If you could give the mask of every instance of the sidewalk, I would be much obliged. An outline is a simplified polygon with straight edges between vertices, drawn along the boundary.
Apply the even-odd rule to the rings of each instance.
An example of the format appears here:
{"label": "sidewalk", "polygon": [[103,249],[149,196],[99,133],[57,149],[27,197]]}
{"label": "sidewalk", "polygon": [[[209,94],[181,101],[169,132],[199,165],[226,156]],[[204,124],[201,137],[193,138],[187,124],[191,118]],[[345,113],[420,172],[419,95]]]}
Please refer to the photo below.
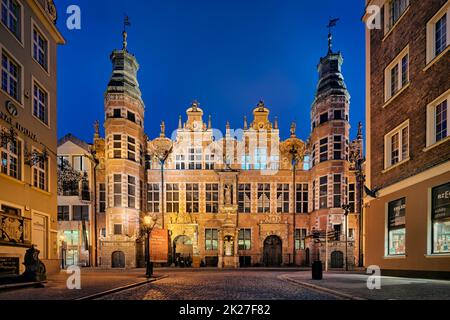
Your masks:
{"label": "sidewalk", "polygon": [[[56,275],[50,276],[44,288],[28,288],[5,291],[0,291],[0,300],[72,300],[96,294],[116,288],[130,285],[146,281],[145,273],[145,269],[121,270],[107,270],[81,269],[81,290],[68,290],[66,283],[69,275],[64,271]],[[156,271],[155,278],[160,274]]]}
{"label": "sidewalk", "polygon": [[344,298],[371,300],[450,300],[450,281],[389,277],[381,277],[381,290],[369,290],[367,286],[368,275],[357,273],[333,273],[335,272],[324,273],[323,280],[317,281],[311,279],[311,272],[298,272],[296,273],[291,273],[280,276],[281,279],[288,280],[307,287],[335,293]]}

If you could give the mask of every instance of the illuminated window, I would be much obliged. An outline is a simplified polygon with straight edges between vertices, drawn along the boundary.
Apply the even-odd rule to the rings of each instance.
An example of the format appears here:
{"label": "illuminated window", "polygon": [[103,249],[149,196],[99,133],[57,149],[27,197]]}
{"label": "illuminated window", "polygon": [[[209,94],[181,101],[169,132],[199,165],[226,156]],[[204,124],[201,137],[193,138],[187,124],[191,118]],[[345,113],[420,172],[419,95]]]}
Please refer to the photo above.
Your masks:
{"label": "illuminated window", "polygon": [[47,187],[48,185],[47,181],[48,177],[48,160],[46,159],[40,159],[33,165],[32,169],[33,173],[33,185],[34,187],[42,190],[47,191]]}
{"label": "illuminated window", "polygon": [[217,184],[206,184],[206,195],[205,193],[206,199],[206,212],[209,213],[218,213],[219,201],[219,185]]}
{"label": "illuminated window", "polygon": [[448,183],[437,187],[432,190],[432,254],[450,254],[450,183]]}
{"label": "illuminated window", "polygon": [[320,177],[320,181],[319,192],[320,190],[319,197],[319,207],[320,209],[324,209],[328,208],[328,176],[322,176],[324,177]]}
{"label": "illuminated window", "polygon": [[295,249],[298,250],[302,250],[306,249],[305,241],[307,234],[307,229],[303,229],[303,228],[301,229],[296,229],[295,232]]}
{"label": "illuminated window", "polygon": [[130,137],[129,136],[127,140],[128,142],[128,159],[132,161],[136,161],[136,141],[134,138]]}
{"label": "illuminated window", "polygon": [[405,247],[406,227],[406,199],[404,198],[389,203],[388,206],[388,255],[404,255],[406,252]]}
{"label": "illuminated window", "polygon": [[199,185],[197,184],[186,184],[186,209],[188,213],[198,213],[199,211]]}
{"label": "illuminated window", "polygon": [[113,135],[113,158],[117,159],[121,159],[122,157],[122,139],[121,135]]}
{"label": "illuminated window", "polygon": [[114,177],[113,195],[114,203],[114,207],[121,207],[122,205],[122,176],[119,174],[115,174]]}
{"label": "illuminated window", "polygon": [[271,195],[270,184],[258,184],[258,213],[269,213],[270,211],[270,201]]}
{"label": "illuminated window", "polygon": [[277,212],[280,213],[289,213],[289,206],[290,188],[289,184],[278,184],[277,187]]}
{"label": "illuminated window", "polygon": [[147,193],[147,202],[148,200],[147,207],[147,211],[152,213],[156,213],[160,212],[160,191],[159,184],[148,184]]}
{"label": "illuminated window", "polygon": [[135,208],[136,206],[136,178],[132,176],[128,176],[128,208]]}
{"label": "illuminated window", "polygon": [[214,250],[218,250],[218,230],[216,229],[205,229],[205,250],[211,251]]}
{"label": "illuminated window", "polygon": [[0,142],[1,166],[1,173],[2,173],[19,180],[21,179],[22,157],[22,142],[19,140],[17,138],[15,142],[2,141],[3,143]]}
{"label": "illuminated window", "polygon": [[167,184],[166,187],[166,208],[168,213],[178,213],[179,211],[179,185],[177,184]]}
{"label": "illuminated window", "polygon": [[243,251],[247,250],[251,250],[251,229],[241,229],[240,231],[239,229],[238,242],[238,250],[242,250]]}
{"label": "illuminated window", "polygon": [[251,211],[251,184],[240,184],[238,189],[238,207],[239,213],[250,213]]}

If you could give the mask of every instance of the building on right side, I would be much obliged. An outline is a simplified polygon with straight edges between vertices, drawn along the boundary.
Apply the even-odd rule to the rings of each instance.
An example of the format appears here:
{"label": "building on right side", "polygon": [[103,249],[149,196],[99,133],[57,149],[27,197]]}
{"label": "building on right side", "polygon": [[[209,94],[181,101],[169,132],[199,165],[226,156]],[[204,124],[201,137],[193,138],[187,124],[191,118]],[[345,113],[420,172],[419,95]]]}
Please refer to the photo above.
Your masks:
{"label": "building on right side", "polygon": [[[450,29],[449,24],[450,0],[366,0],[367,10],[363,20],[376,28],[366,28],[367,100],[366,108],[367,138],[366,186],[376,193],[376,197],[366,196],[364,222],[364,249],[366,266],[375,265],[381,267],[383,275],[396,275],[450,278],[450,134],[448,126],[450,119],[448,108],[450,100]],[[380,8],[379,15],[374,19],[372,13],[376,13]]]}

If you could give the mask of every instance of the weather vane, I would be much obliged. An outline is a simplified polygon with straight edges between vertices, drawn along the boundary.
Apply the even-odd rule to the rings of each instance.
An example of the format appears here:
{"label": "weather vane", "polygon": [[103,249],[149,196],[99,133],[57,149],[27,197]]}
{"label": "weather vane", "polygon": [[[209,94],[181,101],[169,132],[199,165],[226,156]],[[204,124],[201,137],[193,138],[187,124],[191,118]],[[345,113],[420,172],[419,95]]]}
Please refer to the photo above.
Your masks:
{"label": "weather vane", "polygon": [[332,51],[332,28],[336,26],[338,21],[340,20],[339,18],[331,19],[330,17],[329,24],[327,26],[328,30],[329,28],[328,41],[329,53],[333,52]]}

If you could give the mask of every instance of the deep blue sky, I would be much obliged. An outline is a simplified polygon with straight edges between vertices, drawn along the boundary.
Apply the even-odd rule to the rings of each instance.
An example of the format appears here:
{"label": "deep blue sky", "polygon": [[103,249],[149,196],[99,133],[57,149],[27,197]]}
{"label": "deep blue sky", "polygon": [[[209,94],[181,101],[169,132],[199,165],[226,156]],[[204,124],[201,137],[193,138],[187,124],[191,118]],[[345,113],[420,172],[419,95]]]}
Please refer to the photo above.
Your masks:
{"label": "deep blue sky", "polygon": [[[207,118],[211,113],[214,127],[224,130],[227,119],[233,128],[242,128],[244,114],[251,118],[251,112],[261,98],[271,110],[271,117],[278,116],[282,138],[288,137],[291,122],[296,120],[299,137],[306,139],[310,131],[310,108],[313,101],[318,77],[316,68],[320,58],[327,53],[327,25],[329,17],[339,17],[341,20],[334,32],[334,49],[342,51],[344,58],[343,73],[352,98],[351,111],[352,137],[354,137],[358,121],[364,120],[365,79],[364,26],[361,20],[364,9],[364,0],[324,0],[320,1],[286,0],[114,0],[93,1],[83,0],[61,0],[56,2],[59,10],[58,25],[67,41],[66,45],[59,48],[58,137],[71,133],[88,142],[92,141],[92,123],[97,119],[104,120],[103,95],[111,73],[110,53],[116,48],[121,48],[123,19],[125,13],[129,14],[132,25],[129,31],[129,51],[136,55],[141,67],[138,77],[146,106],[145,131],[152,139],[158,134],[160,121],[165,120],[168,133],[176,129],[180,113],[185,120],[185,111],[194,99],[199,100]],[[66,8],[72,4],[80,5],[82,15],[82,30],[69,31],[66,27]]]}

